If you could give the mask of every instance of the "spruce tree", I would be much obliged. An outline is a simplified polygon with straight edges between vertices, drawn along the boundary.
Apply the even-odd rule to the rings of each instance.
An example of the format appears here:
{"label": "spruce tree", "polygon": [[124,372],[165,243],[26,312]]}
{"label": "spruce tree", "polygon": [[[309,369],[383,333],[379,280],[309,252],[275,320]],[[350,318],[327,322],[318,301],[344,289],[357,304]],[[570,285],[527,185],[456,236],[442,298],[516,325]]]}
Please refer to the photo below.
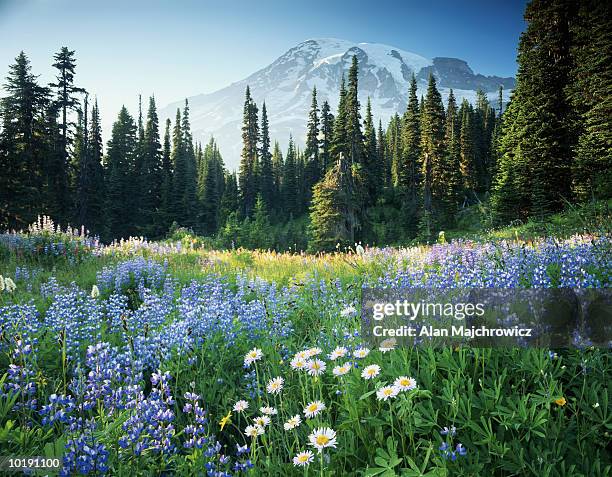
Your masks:
{"label": "spruce tree", "polygon": [[440,94],[436,86],[435,77],[430,73],[427,92],[424,103],[421,124],[421,154],[423,185],[423,214],[421,224],[421,232],[424,237],[431,237],[440,222],[441,208],[446,192],[443,175],[446,152],[444,141],[444,131],[445,113]]}
{"label": "spruce tree", "polygon": [[578,199],[583,201],[594,198],[608,198],[612,196],[612,112],[610,106],[610,94],[612,82],[612,74],[609,67],[612,62],[612,36],[610,32],[611,9],[609,3],[595,0],[586,0],[578,3],[578,11],[572,26],[574,40],[571,50],[574,59],[568,91],[571,103],[575,112],[574,127],[578,132],[578,138],[574,148],[575,159],[572,168],[572,181],[573,191]]}
{"label": "spruce tree", "polygon": [[444,194],[442,199],[445,218],[446,226],[454,226],[454,217],[461,199],[462,187],[462,180],[460,166],[461,159],[460,154],[460,135],[457,105],[452,88],[449,94],[446,112],[445,131],[445,143],[446,155],[443,162],[441,174]]}
{"label": "spruce tree", "polygon": [[383,175],[383,165],[379,156],[376,139],[376,132],[372,115],[370,98],[368,97],[364,127],[364,177],[366,189],[365,193],[369,204],[374,205],[377,199],[380,191],[384,182]]}
{"label": "spruce tree", "polygon": [[171,224],[172,210],[171,201],[173,190],[173,169],[171,155],[171,120],[167,118],[164,136],[162,154],[162,187],[159,219],[160,225],[162,231],[167,231]]}
{"label": "spruce tree", "polygon": [[571,198],[571,174],[572,150],[576,141],[571,108],[567,95],[567,86],[571,74],[572,60],[570,53],[570,21],[575,15],[575,4],[562,0],[532,0],[527,6],[525,12],[527,27],[519,42],[517,84],[512,96],[514,112],[505,115],[503,134],[512,134],[515,138],[502,138],[500,163],[494,189],[493,208],[497,221],[505,220],[507,213],[499,208],[501,204],[508,204],[517,191],[530,191],[528,204],[515,204],[521,208],[526,207],[522,214],[542,216],[561,209],[566,201]]}
{"label": "spruce tree", "polygon": [[159,123],[154,97],[150,96],[146,122],[143,133],[142,144],[143,159],[140,179],[141,183],[140,195],[141,199],[140,205],[143,225],[142,229],[144,234],[152,238],[160,237],[165,230],[162,203],[162,199],[165,177],[162,147],[160,142]]}
{"label": "spruce tree", "polygon": [[272,206],[272,210],[276,212],[281,212],[284,207],[282,200],[283,200],[282,193],[282,188],[284,173],[284,159],[279,144],[275,140],[272,156],[273,174],[274,182]]}
{"label": "spruce tree", "polygon": [[386,148],[386,144],[385,135],[382,124],[380,119],[377,132],[377,155],[383,169],[383,183],[384,187],[390,187],[392,183],[391,182],[391,165],[388,156]]}
{"label": "spruce tree", "polygon": [[363,142],[363,135],[361,127],[360,105],[358,97],[358,63],[356,55],[352,56],[352,63],[349,70],[348,81],[348,87],[346,95],[346,115],[345,124],[347,151],[348,157],[350,164],[361,164],[363,161],[364,149]]}
{"label": "spruce tree", "polygon": [[319,112],[317,100],[317,87],[313,88],[311,105],[307,127],[305,158],[304,186],[305,192],[305,202],[309,203],[311,198],[312,186],[320,180],[321,168],[319,153],[320,146],[319,141]]}
{"label": "spruce tree", "polygon": [[472,106],[464,99],[460,108],[459,115],[461,119],[460,138],[460,168],[462,179],[463,190],[465,195],[465,200],[473,200],[478,186],[478,177],[476,161],[476,156],[474,143],[473,112]]}
{"label": "spruce tree", "polygon": [[224,179],[224,185],[222,197],[220,203],[219,220],[219,224],[225,226],[231,215],[236,214],[240,205],[240,199],[236,174],[235,173],[226,173]]}
{"label": "spruce tree", "polygon": [[257,119],[258,109],[251,96],[249,87],[247,86],[245,94],[245,99],[243,111],[242,140],[243,144],[239,169],[239,188],[241,199],[241,211],[246,217],[252,213],[255,203],[256,195],[258,191],[257,168],[257,145],[259,138],[259,128]]}
{"label": "spruce tree", "polygon": [[124,238],[135,235],[137,231],[134,226],[133,216],[135,200],[133,190],[133,184],[136,177],[135,171],[137,148],[137,126],[124,105],[120,110],[117,120],[113,125],[111,138],[107,146],[106,168],[107,184],[107,208],[108,230],[111,239]]}
{"label": "spruce tree", "polygon": [[181,127],[181,110],[177,108],[172,137],[172,145],[171,160],[174,173],[173,172],[172,190],[170,204],[171,202],[171,223],[183,224],[184,220],[183,201],[184,186],[186,182],[187,169],[183,144],[183,135]]}
{"label": "spruce tree", "polygon": [[185,164],[185,181],[182,187],[182,211],[181,215],[183,219],[182,224],[193,229],[197,224],[197,170],[195,153],[192,134],[190,125],[188,100],[186,99],[183,111],[181,125],[181,130],[183,135],[182,142],[183,152]]}
{"label": "spruce tree", "polygon": [[288,218],[295,217],[298,212],[298,205],[297,163],[297,154],[293,138],[290,136],[288,148],[284,164],[281,191],[283,210]]}
{"label": "spruce tree", "polygon": [[[104,198],[105,194],[104,169],[102,164],[103,150],[101,124],[98,105],[96,100],[92,109],[90,125],[87,129],[87,145],[82,155],[82,163],[79,169],[77,212],[77,223],[86,227],[91,233],[106,237],[106,226]],[[84,108],[86,114],[88,108]]]}
{"label": "spruce tree", "polygon": [[411,82],[407,107],[402,119],[401,138],[401,166],[397,174],[398,178],[397,183],[406,198],[410,203],[412,208],[416,207],[417,200],[419,193],[421,179],[420,150],[420,117],[419,104],[417,96],[417,84],[416,79],[413,74]]}
{"label": "spruce tree", "polygon": [[261,145],[259,151],[259,159],[260,163],[258,171],[259,173],[259,189],[261,197],[268,210],[272,210],[274,203],[274,175],[270,145],[269,125],[265,101],[262,106],[261,123]]}
{"label": "spruce tree", "polygon": [[69,117],[70,113],[76,113],[80,104],[77,94],[85,93],[85,89],[74,86],[74,78],[76,66],[76,61],[74,57],[75,51],[62,47],[59,52],[54,55],[53,67],[58,70],[56,82],[49,84],[56,92],[56,98],[53,104],[60,115],[60,122],[61,138],[59,154],[54,157],[58,159],[45,170],[51,193],[49,208],[49,212],[61,221],[68,221],[70,217],[71,196],[72,192],[69,188],[70,176],[76,176],[76,171],[69,170],[70,149],[73,142],[73,133],[74,124]]}
{"label": "spruce tree", "polygon": [[48,114],[49,100],[49,89],[39,86],[36,76],[32,74],[30,62],[22,51],[16,58],[14,64],[10,65],[4,88],[6,96],[0,99],[1,126],[0,131],[0,201],[0,224],[4,227],[23,228],[35,219],[37,215],[45,211],[42,192],[43,180],[43,167],[46,163],[45,156],[53,144],[48,139],[50,132],[53,138],[54,131],[49,131],[47,127],[55,129],[55,134],[60,135],[53,114]]}
{"label": "spruce tree", "polygon": [[322,177],[329,168],[331,164],[331,151],[333,138],[334,118],[333,114],[331,112],[330,107],[328,102],[325,100],[321,108],[321,127],[320,131],[321,135],[320,148],[320,162],[321,166],[320,177]]}

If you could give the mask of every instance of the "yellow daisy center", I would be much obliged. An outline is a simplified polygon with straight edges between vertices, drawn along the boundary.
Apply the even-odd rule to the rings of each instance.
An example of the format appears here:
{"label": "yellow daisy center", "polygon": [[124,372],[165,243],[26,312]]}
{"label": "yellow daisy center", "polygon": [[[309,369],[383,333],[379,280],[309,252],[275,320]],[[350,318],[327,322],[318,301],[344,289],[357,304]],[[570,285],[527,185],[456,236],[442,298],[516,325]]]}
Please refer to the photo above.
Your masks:
{"label": "yellow daisy center", "polygon": [[316,438],[316,442],[317,444],[322,446],[328,443],[330,439],[325,435],[318,435]]}

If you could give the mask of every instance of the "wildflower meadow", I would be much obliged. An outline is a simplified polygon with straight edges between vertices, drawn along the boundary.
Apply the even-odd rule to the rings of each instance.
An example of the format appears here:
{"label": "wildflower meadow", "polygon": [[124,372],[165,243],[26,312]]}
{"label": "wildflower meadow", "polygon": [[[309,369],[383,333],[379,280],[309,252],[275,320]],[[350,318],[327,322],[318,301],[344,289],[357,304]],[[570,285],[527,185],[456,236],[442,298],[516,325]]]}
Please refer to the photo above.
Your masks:
{"label": "wildflower meadow", "polygon": [[62,230],[43,220],[26,232],[0,234],[0,454],[57,458],[58,468],[30,470],[33,475],[321,476],[609,476],[611,413],[608,388],[611,378],[609,349],[584,345],[571,349],[398,347],[391,341],[375,347],[361,337],[360,294],[363,287],[605,288],[612,282],[612,243],[608,236],[578,235],[565,239],[483,242],[461,241],[409,248],[369,248],[323,255],[253,251],[211,251],[183,242],[149,242],[140,238],[103,245],[78,230]]}

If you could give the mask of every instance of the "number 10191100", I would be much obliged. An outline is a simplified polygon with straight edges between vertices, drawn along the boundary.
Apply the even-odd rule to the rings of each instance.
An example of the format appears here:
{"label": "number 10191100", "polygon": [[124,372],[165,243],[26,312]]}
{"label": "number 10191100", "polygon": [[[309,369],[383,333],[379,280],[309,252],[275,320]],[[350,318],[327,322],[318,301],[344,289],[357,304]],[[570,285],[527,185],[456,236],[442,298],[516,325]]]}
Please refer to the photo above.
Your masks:
{"label": "number 10191100", "polygon": [[44,470],[59,470],[61,465],[61,459],[54,457],[42,457],[38,456],[34,457],[6,456],[0,456],[0,471],[18,471],[39,469]]}

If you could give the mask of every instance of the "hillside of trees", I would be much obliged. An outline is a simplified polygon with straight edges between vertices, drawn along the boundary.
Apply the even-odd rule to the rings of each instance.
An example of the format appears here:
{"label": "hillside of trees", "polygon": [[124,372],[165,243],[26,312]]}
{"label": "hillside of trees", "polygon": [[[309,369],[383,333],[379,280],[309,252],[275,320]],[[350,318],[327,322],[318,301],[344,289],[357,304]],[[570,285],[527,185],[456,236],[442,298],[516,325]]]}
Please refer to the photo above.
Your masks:
{"label": "hillside of trees", "polygon": [[528,25],[519,42],[517,86],[508,105],[491,104],[481,90],[474,104],[456,101],[452,90],[445,105],[432,75],[425,95],[418,98],[416,81],[413,77],[406,110],[384,125],[373,117],[369,102],[361,106],[358,97],[358,63],[355,57],[339,92],[335,116],[327,102],[319,103],[315,89],[312,94],[305,147],[302,151],[291,139],[285,152],[270,136],[266,103],[256,105],[247,86],[244,104],[241,159],[238,172],[228,171],[214,139],[203,145],[192,138],[188,102],[176,112],[175,120],[160,124],[153,96],[133,115],[124,107],[120,110],[106,146],[103,142],[97,100],[77,84],[75,52],[63,46],[53,59],[57,81],[42,86],[22,51],[11,65],[0,104],[0,229],[25,227],[40,214],[50,215],[56,222],[82,226],[106,241],[138,235],[156,239],[180,227],[210,239],[212,245],[223,247],[329,250],[358,242],[381,244],[433,239],[439,231],[455,227],[458,212],[474,203],[486,203],[491,212],[491,226],[548,215],[571,203],[612,197],[612,141],[610,89],[610,8],[605,2],[589,1],[577,2],[532,0],[525,10]]}

